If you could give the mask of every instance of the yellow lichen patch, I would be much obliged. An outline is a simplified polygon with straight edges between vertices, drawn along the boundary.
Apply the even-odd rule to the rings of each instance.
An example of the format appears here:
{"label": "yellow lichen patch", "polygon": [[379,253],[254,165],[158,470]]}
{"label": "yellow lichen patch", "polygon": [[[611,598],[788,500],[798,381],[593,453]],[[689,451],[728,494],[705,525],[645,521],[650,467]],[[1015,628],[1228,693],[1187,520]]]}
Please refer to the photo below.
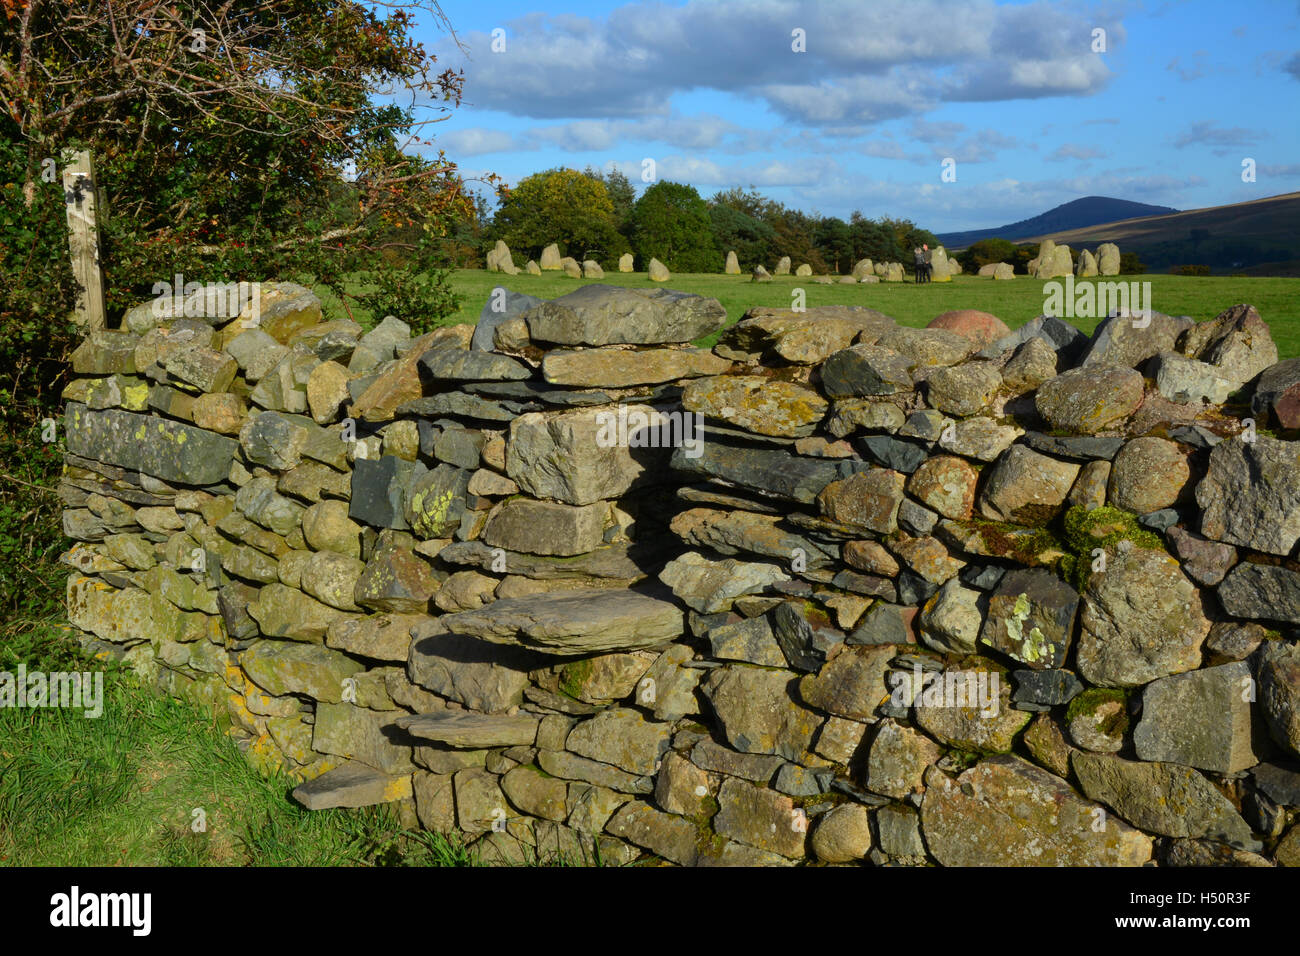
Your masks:
{"label": "yellow lichen patch", "polygon": [[128,386],[123,393],[124,399],[123,403],[125,407],[136,410],[141,410],[146,407],[149,390],[149,386],[144,384],[133,386]]}
{"label": "yellow lichen patch", "polygon": [[1033,627],[1028,634],[1023,634],[1023,624],[1030,614],[1031,606],[1026,593],[1020,593],[1012,610],[1012,615],[1006,622],[1008,636],[1020,646],[1020,658],[1027,662],[1034,663],[1045,660],[1051,660],[1054,653],[1054,645],[1050,644],[1037,626]]}
{"label": "yellow lichen patch", "polygon": [[392,779],[386,786],[384,792],[384,802],[406,799],[412,796],[412,779],[409,775]]}

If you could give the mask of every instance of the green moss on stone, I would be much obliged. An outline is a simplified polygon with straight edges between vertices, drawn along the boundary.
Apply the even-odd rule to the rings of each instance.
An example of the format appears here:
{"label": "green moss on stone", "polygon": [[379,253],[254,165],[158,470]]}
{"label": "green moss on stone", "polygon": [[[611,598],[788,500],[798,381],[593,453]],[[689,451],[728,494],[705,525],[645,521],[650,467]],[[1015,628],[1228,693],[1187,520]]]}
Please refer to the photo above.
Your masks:
{"label": "green moss on stone", "polygon": [[561,680],[559,686],[560,691],[571,698],[579,699],[582,692],[591,676],[593,668],[591,659],[587,658],[563,666],[561,670]]}
{"label": "green moss on stone", "polygon": [[1130,540],[1134,546],[1155,550],[1164,550],[1162,539],[1153,532],[1143,528],[1138,524],[1136,515],[1118,508],[1107,506],[1089,510],[1081,506],[1074,506],[1067,511],[1063,520],[1066,547],[1079,557],[1090,556],[1093,549],[1116,546],[1121,540]]}
{"label": "green moss on stone", "polygon": [[1090,688],[1077,695],[1068,705],[1066,713],[1066,724],[1080,717],[1092,716],[1103,704],[1119,702],[1120,706],[1117,712],[1103,724],[1098,724],[1098,729],[1108,736],[1120,737],[1128,730],[1128,696],[1125,690],[1116,688]]}

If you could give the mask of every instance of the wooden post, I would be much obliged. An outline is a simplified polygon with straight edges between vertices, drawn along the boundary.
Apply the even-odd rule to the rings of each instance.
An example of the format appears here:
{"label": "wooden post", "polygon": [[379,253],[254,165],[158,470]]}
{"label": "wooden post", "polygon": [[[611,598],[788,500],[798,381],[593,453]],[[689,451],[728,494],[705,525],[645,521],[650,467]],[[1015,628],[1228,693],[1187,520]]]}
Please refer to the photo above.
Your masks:
{"label": "wooden post", "polygon": [[89,330],[104,328],[107,324],[99,252],[99,237],[96,216],[96,193],[90,153],[86,151],[65,153],[62,175],[73,274],[79,288],[75,309],[75,321]]}

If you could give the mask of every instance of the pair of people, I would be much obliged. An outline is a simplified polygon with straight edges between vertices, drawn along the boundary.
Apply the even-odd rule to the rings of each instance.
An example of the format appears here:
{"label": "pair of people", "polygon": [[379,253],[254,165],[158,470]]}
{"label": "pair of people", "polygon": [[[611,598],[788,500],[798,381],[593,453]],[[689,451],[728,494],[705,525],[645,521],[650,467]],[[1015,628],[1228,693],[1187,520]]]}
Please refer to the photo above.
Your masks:
{"label": "pair of people", "polygon": [[931,261],[931,255],[927,243],[914,249],[914,260],[915,272],[914,281],[918,284],[931,281],[932,270]]}

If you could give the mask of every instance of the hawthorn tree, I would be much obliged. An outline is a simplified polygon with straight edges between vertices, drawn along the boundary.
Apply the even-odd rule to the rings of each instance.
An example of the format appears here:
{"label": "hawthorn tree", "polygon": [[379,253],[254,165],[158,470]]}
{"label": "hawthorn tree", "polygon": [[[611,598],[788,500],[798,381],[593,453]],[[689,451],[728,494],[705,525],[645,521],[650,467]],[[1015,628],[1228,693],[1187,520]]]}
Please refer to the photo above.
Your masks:
{"label": "hawthorn tree", "polygon": [[628,250],[627,242],[618,230],[613,203],[604,181],[597,176],[566,168],[555,168],[524,177],[500,204],[488,239],[503,239],[514,252],[536,259],[547,244],[556,243],[562,254],[579,259],[592,258],[607,266]]}
{"label": "hawthorn tree", "polygon": [[635,204],[632,214],[633,245],[642,262],[647,264],[652,257],[657,258],[673,272],[699,273],[720,271],[723,264],[722,253],[714,241],[708,207],[693,186],[662,180],[647,188]]}
{"label": "hawthorn tree", "polygon": [[448,225],[474,211],[455,166],[431,146],[426,129],[460,102],[461,75],[437,70],[434,60],[410,34],[418,11],[451,30],[437,3],[364,4],[338,0],[233,0],[211,5],[200,0],[0,0],[0,236],[10,249],[0,280],[0,358],[36,333],[67,345],[71,293],[60,177],[63,150],[88,147],[94,156],[96,188],[105,200],[101,253],[110,319],[177,272],[197,281],[292,279],[327,286],[344,301],[429,323],[456,306],[437,266]]}

